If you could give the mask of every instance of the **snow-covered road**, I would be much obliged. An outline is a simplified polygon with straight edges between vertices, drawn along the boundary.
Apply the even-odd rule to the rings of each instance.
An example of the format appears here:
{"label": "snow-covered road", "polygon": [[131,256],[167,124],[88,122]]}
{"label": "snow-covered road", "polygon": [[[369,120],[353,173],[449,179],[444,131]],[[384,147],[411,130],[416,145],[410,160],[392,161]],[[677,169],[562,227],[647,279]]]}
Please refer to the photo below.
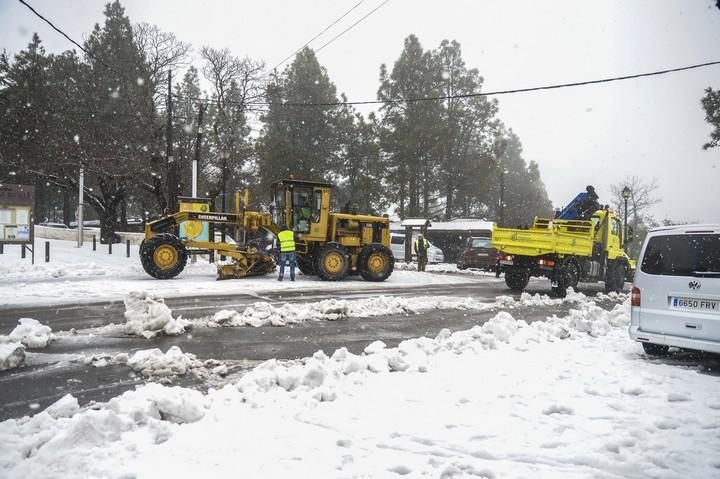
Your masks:
{"label": "snow-covered road", "polygon": [[80,408],[70,395],[36,416],[0,423],[0,474],[10,478],[49,477],[214,477],[277,478],[393,477],[704,478],[719,477],[720,465],[720,403],[717,377],[687,366],[645,357],[640,346],[627,339],[628,302],[607,312],[588,298],[563,317],[527,324],[502,311],[485,324],[465,331],[403,341],[394,349],[375,341],[360,356],[343,349],[288,363],[268,361],[233,383],[205,395],[193,390],[150,384],[89,408]]}

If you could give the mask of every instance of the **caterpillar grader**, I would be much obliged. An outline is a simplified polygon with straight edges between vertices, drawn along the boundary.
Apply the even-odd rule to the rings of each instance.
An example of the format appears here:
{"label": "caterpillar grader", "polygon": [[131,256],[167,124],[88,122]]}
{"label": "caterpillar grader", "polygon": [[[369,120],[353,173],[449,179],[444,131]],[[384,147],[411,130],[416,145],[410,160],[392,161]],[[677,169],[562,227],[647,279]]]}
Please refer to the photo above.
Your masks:
{"label": "caterpillar grader", "polygon": [[390,249],[390,230],[388,217],[330,212],[332,184],[291,179],[273,182],[270,213],[248,210],[249,191],[245,190],[242,196],[236,191],[234,199],[234,212],[211,212],[209,200],[187,198],[180,201],[181,207],[179,212],[146,224],[145,237],[140,247],[141,264],[148,274],[157,279],[172,279],[183,271],[189,255],[219,255],[229,260],[217,262],[218,280],[268,274],[276,269],[276,257],[252,242],[238,242],[214,241],[216,230],[232,231],[234,238],[246,238],[265,232],[276,236],[283,224],[295,232],[298,269],[305,275],[316,275],[323,280],[338,281],[350,275],[360,275],[367,281],[384,281],[391,275],[394,267],[394,258]]}

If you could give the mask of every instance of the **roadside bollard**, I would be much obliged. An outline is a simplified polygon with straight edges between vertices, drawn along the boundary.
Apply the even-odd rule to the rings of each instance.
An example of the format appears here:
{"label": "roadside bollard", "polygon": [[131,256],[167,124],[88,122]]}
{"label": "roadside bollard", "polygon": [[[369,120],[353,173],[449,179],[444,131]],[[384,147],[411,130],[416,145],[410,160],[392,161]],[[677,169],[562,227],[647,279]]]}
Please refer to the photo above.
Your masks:
{"label": "roadside bollard", "polygon": [[21,258],[24,259],[26,258],[25,244],[21,244]]}
{"label": "roadside bollard", "polygon": [[108,241],[108,254],[112,255],[112,238],[109,238]]}
{"label": "roadside bollard", "polygon": [[130,255],[130,240],[126,240],[126,255],[129,259]]}
{"label": "roadside bollard", "polygon": [[50,243],[51,242],[47,241],[45,243],[45,261],[47,264],[50,260]]}
{"label": "roadside bollard", "polygon": [[93,238],[93,251],[96,251],[96,235],[93,235],[92,240]]}
{"label": "roadside bollard", "polygon": [[4,254],[4,244],[2,243],[0,243],[0,254]]}

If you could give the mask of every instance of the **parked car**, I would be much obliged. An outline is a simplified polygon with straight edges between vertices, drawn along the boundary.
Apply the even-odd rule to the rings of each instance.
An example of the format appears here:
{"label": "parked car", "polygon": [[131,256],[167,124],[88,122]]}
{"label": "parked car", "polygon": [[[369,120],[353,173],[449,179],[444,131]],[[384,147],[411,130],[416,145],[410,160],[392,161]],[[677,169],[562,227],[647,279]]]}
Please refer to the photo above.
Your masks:
{"label": "parked car", "polygon": [[670,346],[689,349],[720,353],[720,225],[684,225],[651,230],[645,239],[639,255],[639,266],[635,274],[631,300],[631,322],[628,333],[632,339],[641,342],[646,353],[653,355],[664,355]]}
{"label": "parked car", "polygon": [[491,271],[495,270],[499,251],[492,247],[491,238],[487,237],[470,237],[458,259],[457,265],[458,269],[477,268]]}
{"label": "parked car", "polygon": [[[404,261],[405,255],[405,235],[400,233],[391,233],[391,250],[396,261]],[[428,251],[428,263],[435,264],[444,262],[444,254],[442,250],[428,241],[430,244]],[[414,245],[411,245],[412,249],[412,260],[416,262],[416,255],[414,251]],[[417,235],[413,235],[413,243],[417,239]]]}

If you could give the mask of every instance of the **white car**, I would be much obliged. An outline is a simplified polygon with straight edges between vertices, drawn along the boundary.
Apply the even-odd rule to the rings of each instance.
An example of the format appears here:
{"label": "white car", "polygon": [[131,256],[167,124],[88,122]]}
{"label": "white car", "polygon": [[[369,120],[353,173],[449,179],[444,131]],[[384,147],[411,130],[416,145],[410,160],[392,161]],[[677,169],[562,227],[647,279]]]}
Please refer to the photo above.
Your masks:
{"label": "white car", "polygon": [[664,355],[669,346],[720,353],[720,225],[684,225],[651,230],[646,237],[639,256],[639,265],[635,274],[631,300],[631,323],[628,334],[634,340],[642,342],[645,352],[651,355]]}
{"label": "white car", "polygon": [[[404,261],[405,257],[405,235],[400,233],[391,233],[391,250],[396,261]],[[428,241],[430,245],[428,252],[428,263],[444,263],[444,254],[442,250]],[[413,244],[411,244],[412,252],[412,260],[416,262],[416,255],[414,251],[414,242],[417,238],[417,235],[413,235]]]}

